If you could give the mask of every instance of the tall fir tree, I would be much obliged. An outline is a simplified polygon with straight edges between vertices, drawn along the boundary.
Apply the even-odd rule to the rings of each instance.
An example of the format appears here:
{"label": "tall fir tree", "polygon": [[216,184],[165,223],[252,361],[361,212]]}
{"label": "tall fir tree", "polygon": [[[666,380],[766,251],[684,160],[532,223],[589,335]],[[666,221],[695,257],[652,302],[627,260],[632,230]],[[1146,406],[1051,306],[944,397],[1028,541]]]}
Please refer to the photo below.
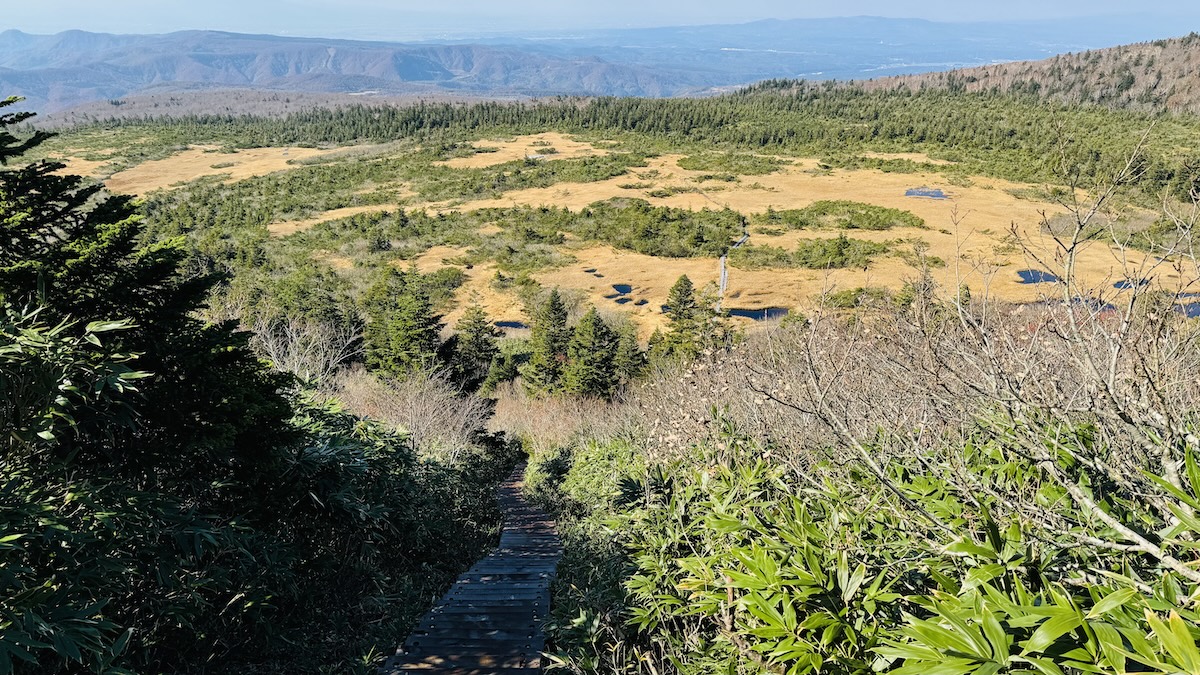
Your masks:
{"label": "tall fir tree", "polygon": [[369,368],[386,377],[402,377],[416,370],[433,367],[438,361],[438,350],[440,345],[441,317],[435,313],[425,288],[422,275],[414,269],[404,271],[388,269],[383,278],[367,293],[364,302],[369,320],[364,330],[366,361]]}
{"label": "tall fir tree", "polygon": [[456,347],[454,357],[454,370],[463,386],[470,390],[477,389],[487,376],[492,365],[499,354],[498,338],[503,334],[495,326],[476,298],[467,308],[455,328],[457,333]]}
{"label": "tall fir tree", "polygon": [[617,344],[616,335],[592,307],[580,320],[575,328],[567,349],[567,362],[563,370],[562,389],[566,394],[598,398],[610,398],[617,383],[617,374],[614,366]]}
{"label": "tall fir tree", "polygon": [[676,282],[669,291],[666,312],[670,320],[672,329],[676,331],[686,331],[691,330],[691,326],[695,319],[697,308],[694,284],[687,275],[682,275]]}
{"label": "tall fir tree", "polygon": [[645,369],[645,355],[640,348],[636,327],[632,322],[626,321],[617,329],[616,344],[613,363],[614,371],[620,384],[625,384],[637,379]]}
{"label": "tall fir tree", "polygon": [[715,284],[709,284],[698,294],[690,279],[685,275],[680,278],[669,292],[667,313],[670,320],[667,333],[657,333],[651,339],[649,359],[654,362],[692,361],[705,351],[722,348],[733,340],[734,332],[724,313],[719,310],[719,298]]}
{"label": "tall fir tree", "polygon": [[567,348],[571,338],[571,331],[568,325],[568,311],[557,289],[553,289],[545,301],[535,309],[532,327],[530,360],[520,369],[528,392],[537,396],[556,392],[560,388],[563,367],[567,359]]}

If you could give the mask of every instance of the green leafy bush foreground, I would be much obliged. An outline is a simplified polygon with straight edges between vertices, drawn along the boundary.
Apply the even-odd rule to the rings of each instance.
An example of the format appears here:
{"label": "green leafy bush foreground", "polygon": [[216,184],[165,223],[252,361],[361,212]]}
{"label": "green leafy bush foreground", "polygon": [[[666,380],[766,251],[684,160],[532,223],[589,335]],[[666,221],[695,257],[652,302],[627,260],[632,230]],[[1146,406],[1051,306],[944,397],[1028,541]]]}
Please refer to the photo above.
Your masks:
{"label": "green leafy bush foreground", "polygon": [[[814,317],[807,326],[791,325],[751,339],[736,351],[650,383],[634,395],[613,431],[540,453],[530,465],[531,493],[560,513],[567,550],[556,586],[551,633],[560,667],[587,673],[922,673],[1200,673],[1200,575],[1195,542],[1200,533],[1200,452],[1196,439],[1196,387],[1164,377],[1169,372],[1191,372],[1198,330],[1192,321],[1149,313],[1153,298],[1126,324],[1073,305],[1020,316],[1017,323],[925,298],[911,307],[871,318]],[[1115,372],[1142,374],[1114,380],[1087,364],[1110,354]],[[1108,391],[1079,406],[1078,391]],[[978,332],[956,312],[982,322]],[[634,431],[621,429],[631,419],[644,422]],[[1161,393],[1153,402],[1136,392]]]}
{"label": "green leafy bush foreground", "polygon": [[[267,369],[232,324],[208,324],[196,317],[215,278],[186,273],[181,239],[142,245],[142,226],[128,198],[104,197],[77,177],[57,175],[60,163],[36,162],[0,174],[0,673],[342,672],[369,667],[380,653],[393,647],[440,590],[488,546],[498,524],[492,489],[516,461],[510,449],[497,439],[486,440],[453,462],[424,459],[405,436],[340,411],[335,405],[295,394],[293,378]],[[43,139],[19,139],[6,131],[27,115],[0,115],[0,163],[6,163]]]}

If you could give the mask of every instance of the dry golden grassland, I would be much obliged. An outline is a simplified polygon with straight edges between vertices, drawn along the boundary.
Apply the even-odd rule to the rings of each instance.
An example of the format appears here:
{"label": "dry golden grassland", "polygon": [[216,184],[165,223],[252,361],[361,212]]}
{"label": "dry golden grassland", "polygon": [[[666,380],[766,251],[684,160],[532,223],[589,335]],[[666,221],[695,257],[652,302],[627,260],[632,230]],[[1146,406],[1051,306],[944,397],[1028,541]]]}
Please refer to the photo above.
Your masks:
{"label": "dry golden grassland", "polygon": [[117,193],[143,195],[153,191],[206,176],[226,175],[229,182],[295,168],[294,163],[332,153],[336,151],[308,148],[261,148],[224,152],[213,146],[195,146],[165,159],[149,161],[112,175],[105,182],[110,190]]}
{"label": "dry golden grassland", "polygon": [[[895,253],[909,251],[919,241],[929,256],[945,264],[932,270],[934,278],[947,290],[967,283],[974,293],[1012,302],[1037,301],[1056,290],[1053,285],[1022,285],[1016,271],[1040,267],[1012,239],[1014,229],[1036,255],[1054,259],[1055,242],[1043,232],[1042,219],[1064,213],[1054,204],[1013,197],[1010,191],[1036,187],[976,176],[965,185],[951,185],[941,173],[887,173],[875,170],[820,170],[816,159],[795,159],[772,174],[739,177],[733,182],[706,178],[706,172],[685,170],[678,165],[684,155],[672,154],[649,159],[647,166],[620,177],[593,183],[569,183],[510,192],[500,198],[457,203],[437,202],[423,203],[406,193],[406,205],[433,211],[469,211],[487,207],[553,206],[577,209],[614,197],[642,198],[654,205],[691,209],[730,208],[749,216],[775,210],[802,208],[820,200],[849,200],[910,211],[926,221],[927,229],[899,228],[886,231],[845,231],[849,237],[889,243]],[[619,310],[630,314],[645,335],[665,322],[661,310],[668,290],[679,276],[686,273],[699,287],[719,279],[718,260],[710,258],[669,259],[646,256],[568,237],[562,248],[578,262],[532,275],[540,284],[569,289],[605,311]],[[811,307],[825,292],[871,286],[896,290],[917,274],[909,256],[887,254],[876,257],[865,269],[818,270],[790,269],[743,270],[731,267],[725,307],[746,309]],[[148,162],[112,176],[107,183],[113,191],[140,194],[206,175],[226,174],[232,180],[292,169],[290,162],[333,153],[337,150],[267,148],[224,153],[196,146],[167,159]],[[476,145],[497,150],[441,163],[456,168],[492,166],[556,148],[546,161],[602,154],[607,150],[557,133],[545,133],[512,139],[479,141]],[[459,293],[460,301],[477,296],[496,321],[523,321],[527,317],[514,291],[497,291],[492,284],[497,267],[487,262],[466,270],[468,280]],[[1122,263],[1140,263],[1138,253],[1130,260],[1103,244],[1088,247],[1079,257],[1077,269],[1085,283],[1115,293],[1112,284],[1121,280]],[[402,204],[342,208],[307,219],[270,225],[272,235],[285,236],[324,221],[360,213],[398,209]],[[788,231],[778,236],[752,232],[749,244],[793,248],[800,240],[838,236],[829,230]],[[417,266],[426,272],[453,262],[467,251],[439,246],[417,259]],[[925,186],[944,190],[952,199],[938,200],[906,197],[906,189]],[[918,153],[869,153],[870,157],[911,160],[931,164],[945,163]],[[613,283],[633,286],[629,304],[615,305]],[[331,255],[324,259],[337,269],[350,269],[354,261]],[[70,160],[72,169],[101,171],[102,164]],[[494,225],[479,230],[485,236],[500,232]],[[462,311],[457,309],[446,318],[451,325]]]}
{"label": "dry golden grassland", "polygon": [[[589,156],[599,156],[608,154],[606,150],[595,148],[592,144],[573,140],[560,133],[549,132],[540,134],[514,138],[516,139],[479,141],[473,145],[478,149],[486,148],[495,151],[482,152],[467,157],[455,158],[437,164],[455,169],[484,168],[536,156],[543,156],[547,159],[570,159]],[[555,152],[550,154],[546,154],[551,147]]]}

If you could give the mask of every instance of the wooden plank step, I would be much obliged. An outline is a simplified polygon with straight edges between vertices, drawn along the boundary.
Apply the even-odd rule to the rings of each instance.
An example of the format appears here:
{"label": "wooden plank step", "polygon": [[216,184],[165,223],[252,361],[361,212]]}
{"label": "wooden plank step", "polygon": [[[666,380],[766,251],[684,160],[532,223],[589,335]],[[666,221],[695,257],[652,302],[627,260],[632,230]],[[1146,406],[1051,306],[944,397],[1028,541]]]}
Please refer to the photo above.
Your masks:
{"label": "wooden plank step", "polygon": [[439,675],[535,675],[542,672],[542,668],[538,666],[530,666],[513,668],[469,666],[465,665],[459,666],[439,666],[435,669],[420,666],[406,665],[400,665],[384,670],[388,674],[411,673],[435,673]]}
{"label": "wooden plank step", "polygon": [[480,650],[465,649],[460,652],[442,653],[435,655],[416,653],[412,655],[404,655],[403,663],[398,663],[402,668],[410,670],[437,670],[441,668],[518,668],[541,667],[541,653],[531,653],[525,650],[484,651]]}
{"label": "wooden plank step", "polygon": [[562,547],[554,522],[544,512],[524,502],[520,484],[523,470],[520,466],[497,491],[505,522],[499,547],[461,576],[425,616],[383,670],[387,673],[421,675],[531,675],[541,671],[545,641],[543,625],[550,608],[550,583],[555,578]]}

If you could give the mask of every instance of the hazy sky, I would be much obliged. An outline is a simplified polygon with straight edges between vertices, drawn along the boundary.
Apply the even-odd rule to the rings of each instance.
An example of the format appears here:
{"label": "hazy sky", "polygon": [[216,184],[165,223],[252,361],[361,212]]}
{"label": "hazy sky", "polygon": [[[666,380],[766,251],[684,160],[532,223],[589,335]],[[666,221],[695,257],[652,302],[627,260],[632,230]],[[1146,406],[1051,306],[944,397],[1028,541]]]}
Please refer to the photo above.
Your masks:
{"label": "hazy sky", "polygon": [[1021,19],[1122,14],[1145,10],[1161,15],[1192,16],[1195,0],[1153,0],[1137,3],[1119,0],[922,0],[663,0],[330,0],[35,0],[31,2],[0,0],[6,6],[0,18],[0,29],[15,28],[29,32],[46,33],[75,28],[103,32],[147,33],[189,29],[210,29],[260,33],[380,39],[409,39],[421,36],[507,31],[677,25],[752,21],[758,19],[866,15],[927,18],[957,21]]}

